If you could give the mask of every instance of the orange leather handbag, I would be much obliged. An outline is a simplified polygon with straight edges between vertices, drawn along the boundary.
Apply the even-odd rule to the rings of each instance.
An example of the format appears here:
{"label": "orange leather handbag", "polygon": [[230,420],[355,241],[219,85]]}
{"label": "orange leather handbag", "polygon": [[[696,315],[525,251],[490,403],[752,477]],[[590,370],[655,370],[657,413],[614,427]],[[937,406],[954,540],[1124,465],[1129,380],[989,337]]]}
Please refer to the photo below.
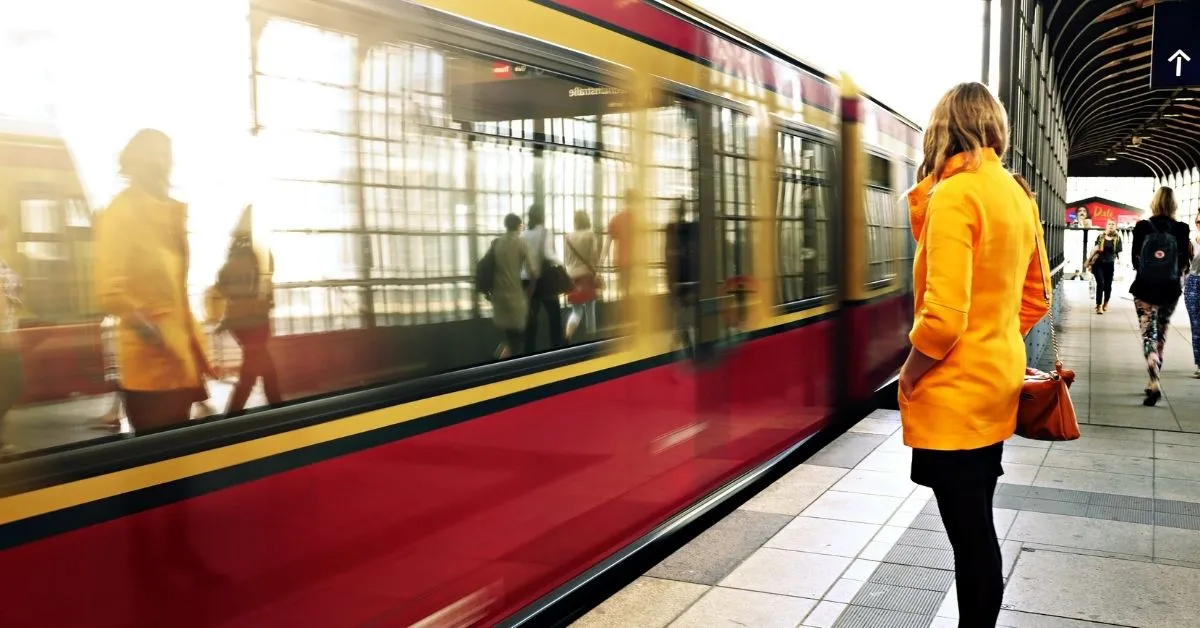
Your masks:
{"label": "orange leather handbag", "polygon": [[[1043,290],[1048,309],[1051,338],[1055,359],[1055,372],[1047,373],[1027,367],[1019,402],[1016,433],[1024,438],[1048,441],[1066,441],[1078,439],[1080,435],[1079,425],[1070,395],[1069,389],[1075,378],[1075,372],[1064,368],[1060,358],[1053,311],[1050,297],[1049,278],[1042,274]],[[1042,241],[1038,236],[1036,240],[1039,273],[1043,267],[1040,262]]]}

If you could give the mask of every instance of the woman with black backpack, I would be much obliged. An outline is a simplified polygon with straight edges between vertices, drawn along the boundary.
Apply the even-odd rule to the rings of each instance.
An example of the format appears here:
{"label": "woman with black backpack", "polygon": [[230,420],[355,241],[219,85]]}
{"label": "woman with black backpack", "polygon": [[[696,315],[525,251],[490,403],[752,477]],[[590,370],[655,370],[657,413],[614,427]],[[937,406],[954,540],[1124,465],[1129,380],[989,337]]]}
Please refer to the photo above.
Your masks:
{"label": "woman with black backpack", "polygon": [[1138,253],[1132,258],[1136,276],[1129,292],[1133,295],[1143,340],[1143,351],[1146,361],[1149,381],[1145,389],[1144,406],[1154,406],[1161,396],[1160,381],[1164,346],[1170,319],[1176,307],[1182,292],[1181,278],[1190,265],[1189,228],[1187,224],[1175,220],[1177,206],[1172,188],[1163,186],[1156,192],[1151,202],[1151,217],[1136,224],[1133,234],[1133,249]]}
{"label": "woman with black backpack", "polygon": [[231,236],[231,243],[224,263],[218,273],[216,288],[226,302],[224,314],[219,329],[230,332],[242,350],[242,361],[236,384],[229,398],[226,410],[227,415],[236,415],[241,413],[257,380],[262,377],[264,393],[269,404],[273,406],[284,403],[278,377],[268,346],[271,336],[270,314],[274,307],[273,288],[273,257],[269,250],[255,243],[252,233],[252,207],[247,206]]}

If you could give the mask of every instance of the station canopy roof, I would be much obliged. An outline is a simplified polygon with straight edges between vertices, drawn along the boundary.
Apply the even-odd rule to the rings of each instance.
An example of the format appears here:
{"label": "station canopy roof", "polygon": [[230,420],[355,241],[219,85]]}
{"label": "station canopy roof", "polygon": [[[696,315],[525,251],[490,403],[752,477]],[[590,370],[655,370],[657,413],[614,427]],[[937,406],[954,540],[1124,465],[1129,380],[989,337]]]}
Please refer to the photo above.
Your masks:
{"label": "station canopy roof", "polygon": [[[1164,64],[1174,73],[1174,62],[1164,58],[1174,51],[1152,51],[1155,5],[1179,0],[1049,0],[1043,1],[1046,29],[1055,62],[1070,147],[1068,172],[1072,176],[1161,176],[1200,167],[1200,88],[1175,87],[1151,90],[1151,64]],[[1191,61],[1200,71],[1200,24],[1195,24],[1196,59]],[[1180,0],[1184,3],[1200,5],[1200,0]]]}

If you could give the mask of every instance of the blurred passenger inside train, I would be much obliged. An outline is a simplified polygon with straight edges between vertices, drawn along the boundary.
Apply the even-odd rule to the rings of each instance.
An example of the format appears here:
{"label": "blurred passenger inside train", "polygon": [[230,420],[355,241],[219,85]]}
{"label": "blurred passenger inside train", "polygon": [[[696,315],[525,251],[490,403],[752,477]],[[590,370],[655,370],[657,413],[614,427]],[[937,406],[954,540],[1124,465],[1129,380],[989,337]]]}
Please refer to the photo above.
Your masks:
{"label": "blurred passenger inside train", "polygon": [[910,337],[913,347],[901,371],[899,397],[905,443],[913,448],[911,480],[932,489],[954,553],[960,625],[981,628],[996,625],[1003,593],[1001,554],[993,520],[993,499],[1001,466],[1003,442],[1014,434],[1019,398],[1027,363],[1023,337],[1047,312],[1049,270],[1038,209],[1027,186],[1007,171],[1001,161],[1008,147],[1008,122],[1003,106],[982,83],[965,83],[952,88],[937,104],[924,136],[924,160],[918,171],[919,183],[908,193],[912,228],[918,244],[914,261],[915,317]]}
{"label": "blurred passenger inside train", "polygon": [[98,302],[106,312],[118,317],[117,348],[123,402],[132,427],[138,431],[150,430],[189,420],[192,403],[207,401],[205,378],[211,374],[202,335],[189,307],[186,289],[189,264],[186,205],[169,197],[173,147],[170,138],[160,131],[148,129],[138,132],[119,155],[120,172],[129,185],[115,197],[97,220],[95,279]]}
{"label": "blurred passenger inside train", "polygon": [[697,223],[688,220],[687,213],[688,206],[685,199],[678,199],[675,205],[673,219],[666,227],[665,240],[665,256],[672,311],[674,318],[676,341],[686,350],[690,350],[692,343],[692,332],[698,273],[698,261],[699,232]]}
{"label": "blurred passenger inside train", "polygon": [[112,397],[109,407],[105,414],[97,418],[94,423],[94,428],[109,430],[120,430],[122,420],[125,416],[122,396],[119,391],[120,385],[119,370],[117,352],[117,329],[119,321],[115,316],[108,315],[104,318],[100,327],[101,341],[104,363],[104,378],[106,383],[111,386],[115,392]]}
{"label": "blurred passenger inside train", "polygon": [[567,272],[573,283],[573,290],[566,296],[572,310],[566,325],[565,336],[567,341],[571,340],[582,322],[586,334],[593,335],[596,330],[596,302],[600,285],[600,280],[597,268],[599,264],[601,249],[601,240],[592,228],[591,220],[587,212],[581,210],[574,213],[574,230],[565,236],[565,265]]}
{"label": "blurred passenger inside train", "polygon": [[528,225],[521,237],[527,245],[532,262],[522,275],[531,288],[530,304],[524,338],[526,355],[536,351],[541,310],[546,312],[549,329],[549,336],[552,349],[566,346],[560,297],[566,290],[554,285],[556,278],[551,271],[555,266],[560,267],[559,272],[563,272],[553,249],[553,237],[546,225],[544,207],[535,203],[528,209]]}
{"label": "blurred passenger inside train", "polygon": [[[21,306],[21,278],[0,254],[0,459],[16,454],[16,449],[4,441],[4,418],[20,398],[24,388],[24,377],[17,336],[18,323]],[[0,251],[8,250],[9,226],[7,218],[0,213]]]}
{"label": "blurred passenger inside train", "polygon": [[283,400],[276,370],[268,348],[271,332],[270,316],[275,304],[273,283],[274,259],[270,250],[254,240],[252,226],[252,206],[247,206],[233,232],[224,263],[218,272],[216,288],[226,303],[218,330],[230,332],[241,348],[242,356],[237,380],[228,402],[226,413],[232,415],[242,412],[253,388],[261,376],[266,400],[272,406],[282,404]]}
{"label": "blurred passenger inside train", "polygon": [[1111,295],[1116,261],[1123,249],[1122,239],[1117,230],[1117,225],[1115,219],[1110,219],[1107,223],[1104,232],[1097,237],[1094,249],[1088,261],[1096,281],[1096,314],[1104,314],[1107,310]]}
{"label": "blurred passenger inside train", "polygon": [[624,195],[623,206],[609,221],[607,227],[607,236],[602,257],[607,259],[611,258],[612,264],[615,269],[617,279],[618,299],[626,297],[630,293],[631,273],[631,257],[629,248],[631,241],[632,220],[628,211],[641,199],[639,193],[635,190],[630,189]]}
{"label": "blurred passenger inside train", "polygon": [[1193,377],[1200,379],[1200,209],[1194,222],[1196,229],[1190,243],[1192,259],[1184,286],[1184,302],[1190,321],[1191,339],[1195,369]]}
{"label": "blurred passenger inside train", "polygon": [[[521,235],[522,221],[518,215],[510,213],[504,219],[505,233],[492,243],[493,267],[493,279],[489,296],[493,309],[493,323],[504,336],[496,354],[499,359],[506,359],[523,348],[526,329],[528,323],[533,280],[537,279],[540,268]],[[523,282],[522,275],[529,277],[530,281]]]}
{"label": "blurred passenger inside train", "polygon": [[1163,186],[1157,190],[1151,201],[1151,218],[1138,221],[1133,230],[1133,240],[1135,280],[1130,287],[1139,321],[1143,342],[1143,351],[1149,379],[1144,390],[1144,405],[1153,407],[1161,397],[1160,375],[1170,319],[1182,294],[1182,277],[1187,274],[1192,257],[1188,224],[1175,220],[1177,205],[1172,187]]}

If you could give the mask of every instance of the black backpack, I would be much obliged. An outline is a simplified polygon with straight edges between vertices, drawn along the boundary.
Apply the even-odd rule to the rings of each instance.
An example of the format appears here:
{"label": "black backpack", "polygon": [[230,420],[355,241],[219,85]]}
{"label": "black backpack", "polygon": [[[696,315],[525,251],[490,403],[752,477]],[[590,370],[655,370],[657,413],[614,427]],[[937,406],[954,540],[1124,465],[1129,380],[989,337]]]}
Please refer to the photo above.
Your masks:
{"label": "black backpack", "polygon": [[218,288],[225,297],[231,299],[254,299],[258,297],[260,288],[260,271],[258,258],[250,242],[245,240],[240,240],[231,247],[225,263],[219,271],[217,283]]}
{"label": "black backpack", "polygon": [[1139,258],[1138,278],[1152,284],[1163,284],[1179,281],[1179,252],[1177,239],[1171,232],[1170,227],[1172,223],[1167,223],[1166,229],[1160,229],[1155,220],[1146,220],[1155,231],[1145,237],[1140,253]]}
{"label": "black backpack", "polygon": [[496,242],[494,239],[487,252],[478,262],[475,269],[475,288],[480,294],[488,295],[493,291],[496,268],[495,251]]}

